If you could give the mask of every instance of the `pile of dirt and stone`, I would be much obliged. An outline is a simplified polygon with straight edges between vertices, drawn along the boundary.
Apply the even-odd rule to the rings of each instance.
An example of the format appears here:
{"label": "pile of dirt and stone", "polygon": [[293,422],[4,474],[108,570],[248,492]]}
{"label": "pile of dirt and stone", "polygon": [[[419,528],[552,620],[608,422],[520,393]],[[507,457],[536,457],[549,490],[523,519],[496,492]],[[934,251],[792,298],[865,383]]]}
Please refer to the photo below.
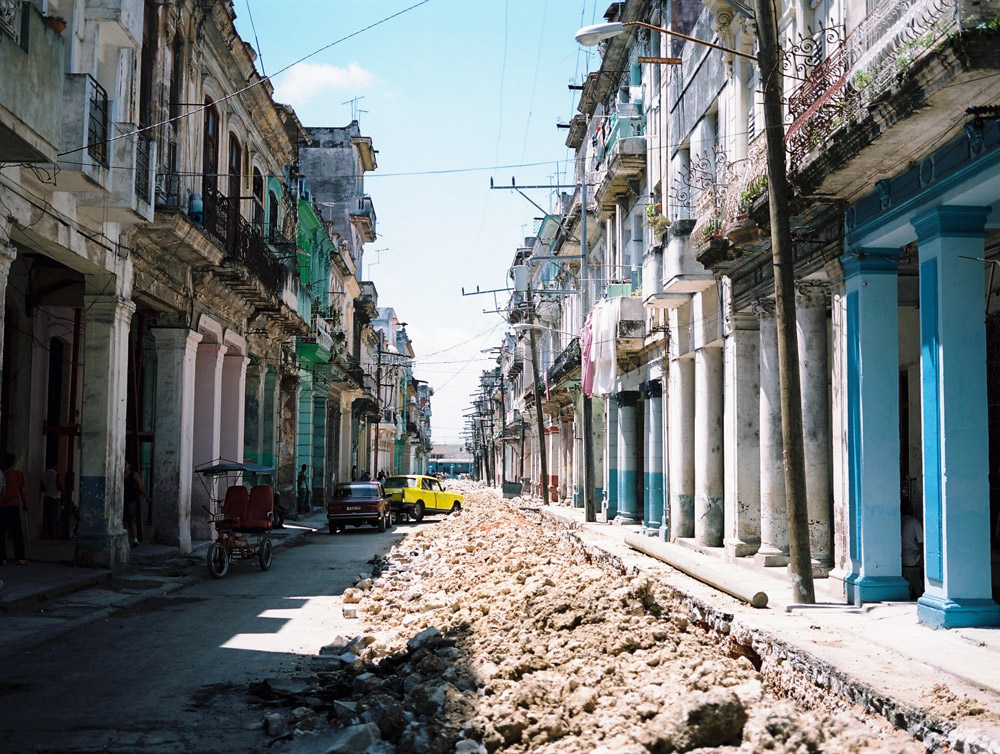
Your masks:
{"label": "pile of dirt and stone", "polygon": [[297,678],[267,680],[251,687],[266,708],[264,723],[269,751],[429,754],[440,752],[615,752],[631,754],[701,751],[760,752],[923,752],[923,746],[838,699],[819,694],[807,704],[781,699],[758,655],[698,621],[663,587],[649,577],[625,575],[594,563],[571,534],[485,489],[468,489],[464,511],[417,525],[388,556],[344,594],[344,615],[359,617],[359,635],[337,638],[314,659],[314,670]]}

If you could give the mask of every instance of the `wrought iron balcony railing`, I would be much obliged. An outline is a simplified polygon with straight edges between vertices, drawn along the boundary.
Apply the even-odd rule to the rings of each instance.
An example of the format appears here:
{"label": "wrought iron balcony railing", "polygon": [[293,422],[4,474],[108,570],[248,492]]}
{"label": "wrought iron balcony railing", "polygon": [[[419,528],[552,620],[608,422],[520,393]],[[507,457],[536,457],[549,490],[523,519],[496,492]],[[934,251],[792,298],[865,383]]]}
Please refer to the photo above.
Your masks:
{"label": "wrought iron balcony railing", "polygon": [[135,181],[134,187],[137,197],[149,204],[150,197],[151,141],[141,135],[137,137],[136,146]]}
{"label": "wrought iron balcony railing", "polygon": [[108,166],[108,160],[109,102],[106,91],[94,78],[87,74],[89,99],[88,108],[89,112],[87,134],[87,148],[89,156],[103,165]]}
{"label": "wrought iron balcony railing", "polygon": [[16,44],[20,44],[21,24],[21,14],[22,0],[0,0],[0,31],[12,38]]}
{"label": "wrought iron balcony railing", "polygon": [[[934,51],[955,31],[995,25],[1000,11],[995,5],[963,0],[881,0],[846,38],[842,27],[825,28],[802,40],[786,57],[785,69],[793,68],[806,79],[789,99],[786,145],[793,170],[810,153],[820,149],[833,134],[858,117],[920,59]],[[833,49],[825,59],[819,60],[819,51]]]}

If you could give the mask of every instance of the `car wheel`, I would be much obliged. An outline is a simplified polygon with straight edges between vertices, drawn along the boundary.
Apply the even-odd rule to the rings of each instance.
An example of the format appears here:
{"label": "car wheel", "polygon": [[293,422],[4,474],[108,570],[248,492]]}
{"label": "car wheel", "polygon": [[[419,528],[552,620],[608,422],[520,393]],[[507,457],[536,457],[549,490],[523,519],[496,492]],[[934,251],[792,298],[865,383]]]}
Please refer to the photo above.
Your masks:
{"label": "car wheel", "polygon": [[213,578],[217,579],[221,579],[227,574],[229,566],[229,558],[228,553],[224,547],[218,542],[214,542],[210,547],[207,554],[206,559],[209,571]]}
{"label": "car wheel", "polygon": [[461,506],[459,502],[455,501],[453,504],[450,511],[451,512],[453,513],[461,510]]}
{"label": "car wheel", "polygon": [[419,522],[423,519],[425,510],[423,501],[418,501],[413,508],[413,512],[412,516],[415,522]]}
{"label": "car wheel", "polygon": [[377,526],[378,532],[383,533],[385,532],[387,527],[386,524],[386,514],[384,513],[378,520]]}
{"label": "car wheel", "polygon": [[259,567],[263,571],[269,570],[272,564],[273,553],[271,540],[266,537],[262,537],[258,550]]}

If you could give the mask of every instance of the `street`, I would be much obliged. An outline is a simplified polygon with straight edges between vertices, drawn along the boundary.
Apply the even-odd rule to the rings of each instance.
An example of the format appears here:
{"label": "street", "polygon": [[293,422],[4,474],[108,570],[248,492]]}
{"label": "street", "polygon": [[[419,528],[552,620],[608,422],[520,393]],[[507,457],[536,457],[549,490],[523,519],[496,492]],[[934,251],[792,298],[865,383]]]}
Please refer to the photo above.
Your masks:
{"label": "street", "polygon": [[0,750],[7,752],[122,752],[145,751],[170,752],[247,751],[259,738],[260,710],[248,707],[245,694],[250,681],[288,674],[338,634],[352,630],[340,611],[340,595],[360,573],[371,571],[366,561],[389,550],[400,537],[399,527],[381,535],[369,528],[351,529],[332,538],[323,530],[300,537],[293,545],[276,549],[271,571],[261,573],[255,560],[234,563],[225,580],[208,579],[164,596],[149,598],[35,648],[4,658],[0,674]]}

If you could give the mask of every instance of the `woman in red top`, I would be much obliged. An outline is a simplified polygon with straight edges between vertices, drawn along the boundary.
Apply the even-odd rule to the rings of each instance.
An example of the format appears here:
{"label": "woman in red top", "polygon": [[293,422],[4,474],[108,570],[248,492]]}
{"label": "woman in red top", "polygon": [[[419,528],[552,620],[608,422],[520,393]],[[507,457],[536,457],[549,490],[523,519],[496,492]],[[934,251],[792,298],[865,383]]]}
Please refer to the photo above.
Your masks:
{"label": "woman in red top", "polygon": [[26,565],[29,561],[25,559],[25,544],[19,505],[27,511],[27,505],[24,492],[25,481],[22,472],[13,468],[17,457],[11,453],[5,453],[0,466],[5,481],[0,503],[0,565],[6,565],[6,543],[8,530],[13,541],[15,558],[18,564]]}

